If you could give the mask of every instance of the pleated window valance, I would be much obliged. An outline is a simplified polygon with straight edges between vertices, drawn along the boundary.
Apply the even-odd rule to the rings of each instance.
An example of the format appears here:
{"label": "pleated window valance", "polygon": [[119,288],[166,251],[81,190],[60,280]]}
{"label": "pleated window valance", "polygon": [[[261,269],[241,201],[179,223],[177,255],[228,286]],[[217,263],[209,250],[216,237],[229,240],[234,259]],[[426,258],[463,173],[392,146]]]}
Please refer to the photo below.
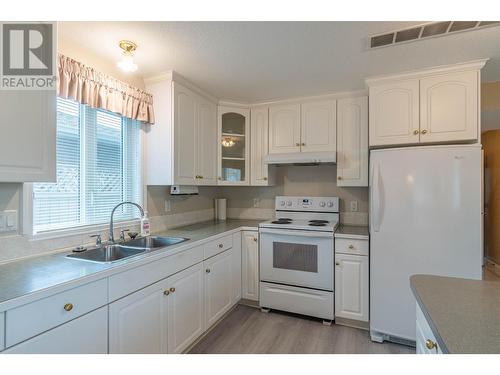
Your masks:
{"label": "pleated window valance", "polygon": [[80,103],[88,105],[94,108],[99,108],[117,113],[128,118],[153,124],[154,120],[153,99],[152,95],[142,90],[109,76],[66,56],[59,54],[58,59],[58,85],[57,90],[60,97],[72,99]]}

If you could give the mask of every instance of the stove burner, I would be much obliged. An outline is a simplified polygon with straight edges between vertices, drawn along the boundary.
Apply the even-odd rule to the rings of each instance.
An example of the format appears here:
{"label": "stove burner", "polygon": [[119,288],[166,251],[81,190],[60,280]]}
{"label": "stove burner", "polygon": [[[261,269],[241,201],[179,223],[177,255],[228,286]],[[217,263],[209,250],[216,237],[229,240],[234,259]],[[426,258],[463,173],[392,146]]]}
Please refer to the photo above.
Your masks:
{"label": "stove burner", "polygon": [[291,220],[283,220],[279,219],[279,220],[272,221],[271,223],[274,224],[291,224]]}
{"label": "stove burner", "polygon": [[310,220],[309,223],[322,224],[327,224],[330,222],[326,220]]}
{"label": "stove burner", "polygon": [[291,223],[292,219],[288,218],[279,218],[276,220],[281,221],[290,221]]}
{"label": "stove burner", "polygon": [[325,222],[311,222],[310,221],[309,226],[325,226],[327,225],[325,224],[329,222],[324,223]]}

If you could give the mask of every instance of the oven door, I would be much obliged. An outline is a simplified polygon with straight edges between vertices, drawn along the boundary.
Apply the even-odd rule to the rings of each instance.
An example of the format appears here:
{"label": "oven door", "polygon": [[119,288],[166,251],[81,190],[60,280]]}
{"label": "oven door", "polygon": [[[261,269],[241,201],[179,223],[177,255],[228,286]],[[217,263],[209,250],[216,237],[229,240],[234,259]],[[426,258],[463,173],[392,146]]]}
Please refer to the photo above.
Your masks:
{"label": "oven door", "polygon": [[327,232],[260,228],[260,280],[264,281],[333,291],[334,281],[334,244],[333,233]]}

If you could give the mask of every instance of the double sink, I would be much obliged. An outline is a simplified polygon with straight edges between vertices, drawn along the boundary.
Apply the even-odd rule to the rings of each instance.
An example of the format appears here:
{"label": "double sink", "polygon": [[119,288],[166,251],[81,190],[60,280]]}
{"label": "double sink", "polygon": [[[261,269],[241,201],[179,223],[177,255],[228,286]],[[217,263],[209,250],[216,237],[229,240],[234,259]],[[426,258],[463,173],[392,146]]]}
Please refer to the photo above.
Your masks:
{"label": "double sink", "polygon": [[109,244],[102,245],[82,252],[74,253],[67,255],[68,258],[99,263],[110,263],[114,262],[170,246],[189,240],[189,238],[177,237],[147,236],[119,243]]}

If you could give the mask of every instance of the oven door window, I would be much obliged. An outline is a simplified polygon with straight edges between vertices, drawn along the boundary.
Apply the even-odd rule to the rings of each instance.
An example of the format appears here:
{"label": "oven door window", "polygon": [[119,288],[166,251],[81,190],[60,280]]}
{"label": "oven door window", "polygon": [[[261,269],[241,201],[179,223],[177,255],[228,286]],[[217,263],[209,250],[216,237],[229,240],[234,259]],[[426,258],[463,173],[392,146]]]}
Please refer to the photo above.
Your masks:
{"label": "oven door window", "polygon": [[283,242],[273,242],[273,268],[277,268],[282,269],[316,273],[318,272],[318,245],[298,244]]}

